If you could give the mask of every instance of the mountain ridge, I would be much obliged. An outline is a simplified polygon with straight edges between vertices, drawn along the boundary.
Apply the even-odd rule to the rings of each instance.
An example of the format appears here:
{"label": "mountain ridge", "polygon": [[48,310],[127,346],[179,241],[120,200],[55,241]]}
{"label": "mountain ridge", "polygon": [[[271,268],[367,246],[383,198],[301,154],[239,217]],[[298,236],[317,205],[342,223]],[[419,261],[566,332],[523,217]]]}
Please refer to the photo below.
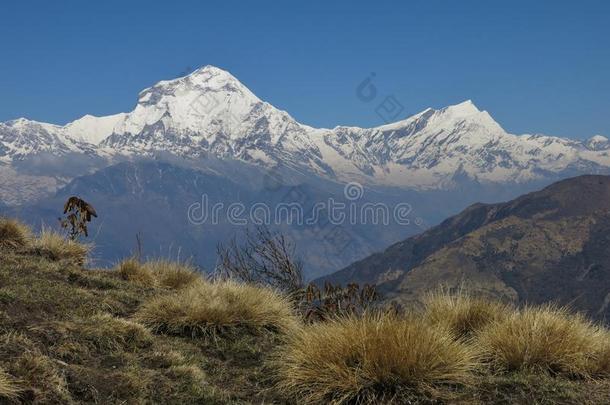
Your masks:
{"label": "mountain ridge", "polygon": [[431,108],[396,122],[371,128],[337,126],[333,129],[315,128],[300,123],[287,113],[260,99],[229,72],[207,65],[186,76],[171,80],[161,81],[139,93],[137,104],[132,111],[103,117],[87,115],[64,126],[60,126],[21,119],[0,123],[0,161],[5,167],[43,152],[62,156],[70,152],[94,155],[112,161],[164,152],[193,159],[201,159],[210,155],[220,158],[237,159],[259,167],[272,168],[278,165],[289,166],[341,182],[356,181],[366,184],[425,190],[454,188],[456,175],[484,183],[521,183],[572,170],[583,173],[601,173],[610,170],[610,142],[600,136],[581,141],[542,135],[515,135],[508,133],[485,111],[480,111],[471,100],[436,110]]}

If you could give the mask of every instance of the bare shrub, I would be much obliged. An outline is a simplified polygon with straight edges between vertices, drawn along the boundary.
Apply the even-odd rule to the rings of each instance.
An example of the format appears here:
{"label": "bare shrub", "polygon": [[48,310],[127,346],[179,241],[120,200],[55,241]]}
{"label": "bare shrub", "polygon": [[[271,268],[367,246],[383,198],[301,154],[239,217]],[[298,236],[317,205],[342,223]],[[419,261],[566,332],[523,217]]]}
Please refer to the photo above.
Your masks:
{"label": "bare shrub", "polygon": [[244,243],[240,245],[235,238],[226,246],[222,245],[218,246],[219,263],[216,270],[218,276],[222,279],[233,279],[248,283],[269,286],[290,295],[300,293],[304,287],[302,263],[295,257],[295,246],[291,243],[281,234],[272,232],[264,227],[260,227],[253,231],[246,231]]}
{"label": "bare shrub", "polygon": [[295,256],[295,246],[287,240],[283,234],[271,232],[266,227],[259,227],[254,232],[246,230],[244,243],[240,244],[234,238],[227,246],[219,245],[218,249],[219,263],[216,269],[216,273],[219,279],[232,279],[247,283],[261,285],[273,288],[287,295],[306,320],[311,321],[323,320],[335,315],[358,314],[363,313],[371,304],[380,298],[374,286],[368,284],[361,287],[355,283],[351,283],[344,287],[327,283],[322,290],[312,282],[305,287],[302,264]]}

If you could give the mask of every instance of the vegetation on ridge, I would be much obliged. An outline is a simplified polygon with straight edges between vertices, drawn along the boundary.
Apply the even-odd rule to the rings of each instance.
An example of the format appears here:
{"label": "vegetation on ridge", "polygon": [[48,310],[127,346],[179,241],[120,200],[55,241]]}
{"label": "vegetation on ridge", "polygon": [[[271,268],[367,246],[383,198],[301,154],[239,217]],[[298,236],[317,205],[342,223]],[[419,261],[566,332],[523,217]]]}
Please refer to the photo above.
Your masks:
{"label": "vegetation on ridge", "polygon": [[385,310],[371,306],[355,311],[327,312],[324,317],[304,319],[308,306],[263,283],[250,284],[230,279],[209,280],[185,263],[128,259],[109,270],[84,269],[88,247],[47,231],[38,236],[15,220],[0,219],[0,402],[13,403],[296,403],[406,403],[603,404],[610,395],[610,331],[564,308],[550,306],[514,308],[458,292],[439,291],[428,295],[421,308]]}

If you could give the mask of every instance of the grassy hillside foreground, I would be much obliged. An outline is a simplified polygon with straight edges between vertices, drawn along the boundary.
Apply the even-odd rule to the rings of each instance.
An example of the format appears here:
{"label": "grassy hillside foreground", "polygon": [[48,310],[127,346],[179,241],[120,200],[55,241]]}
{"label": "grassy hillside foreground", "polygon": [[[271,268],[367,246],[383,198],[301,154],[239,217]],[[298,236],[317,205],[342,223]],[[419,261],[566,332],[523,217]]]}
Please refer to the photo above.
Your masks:
{"label": "grassy hillside foreground", "polygon": [[550,306],[515,309],[499,303],[439,292],[428,296],[424,308],[410,313],[378,312],[357,316],[335,317],[329,321],[305,324],[289,299],[270,289],[234,282],[206,280],[187,265],[158,261],[143,264],[128,259],[111,270],[93,270],[84,268],[88,248],[48,232],[35,237],[19,222],[0,218],[0,402],[15,403],[407,403],[604,404],[610,397],[610,331],[566,310]]}

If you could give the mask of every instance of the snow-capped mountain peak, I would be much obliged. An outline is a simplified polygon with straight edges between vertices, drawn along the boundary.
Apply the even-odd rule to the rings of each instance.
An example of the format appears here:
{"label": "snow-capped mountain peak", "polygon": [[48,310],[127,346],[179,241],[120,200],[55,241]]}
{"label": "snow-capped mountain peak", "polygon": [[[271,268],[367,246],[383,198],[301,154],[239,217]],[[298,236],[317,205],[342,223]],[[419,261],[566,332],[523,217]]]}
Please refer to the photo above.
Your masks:
{"label": "snow-capped mountain peak", "polygon": [[126,118],[127,114],[122,113],[112,115],[103,117],[98,117],[88,114],[66,125],[64,128],[65,133],[70,137],[76,140],[96,145],[98,144],[114,132],[114,128]]}
{"label": "snow-capped mountain peak", "polygon": [[36,128],[43,129],[49,131],[54,131],[60,128],[60,126],[52,124],[40,122],[22,117],[16,119],[7,121],[3,124],[14,129],[18,131],[27,131]]}
{"label": "snow-capped mountain peak", "polygon": [[487,111],[479,110],[472,100],[467,100],[458,104],[445,107],[436,112],[436,120],[442,122],[444,126],[446,122],[452,122],[457,123],[467,121],[473,124],[476,124],[482,127],[486,127],[490,132],[499,131],[504,131],[501,127],[491,116]]}
{"label": "snow-capped mountain peak", "polygon": [[473,115],[481,112],[477,107],[472,100],[469,99],[457,104],[445,107],[439,110],[439,112],[452,115],[453,116],[459,116],[463,117]]}
{"label": "snow-capped mountain peak", "polygon": [[589,149],[594,150],[599,150],[606,149],[610,148],[610,141],[607,137],[600,135],[594,135],[594,136],[588,139],[585,143],[585,144]]}
{"label": "snow-capped mountain peak", "polygon": [[0,123],[0,162],[9,163],[15,160],[20,160],[27,156],[42,153],[53,153],[62,154],[79,150],[79,147],[71,140],[66,138],[60,126],[29,120],[25,118],[19,118],[4,123]]}
{"label": "snow-capped mountain peak", "polygon": [[218,93],[233,94],[237,97],[247,98],[249,102],[260,102],[261,100],[257,97],[245,86],[230,73],[214,66],[208,65],[194,71],[190,74],[176,79],[161,81],[151,87],[141,91],[139,95],[138,104],[145,105],[154,104],[160,101],[160,96],[165,95],[173,95],[179,97],[183,97],[193,93],[198,97],[206,93]]}
{"label": "snow-capped mountain peak", "polygon": [[[202,133],[209,132],[210,127],[221,122],[225,124],[236,124],[244,119],[261,100],[229,73],[221,69],[211,66],[205,66],[186,76],[172,80],[162,81],[140,92],[137,106],[128,116],[123,125],[117,128],[117,133],[139,133],[146,127],[162,121],[164,126],[178,132],[193,132]],[[230,135],[236,128],[231,131],[227,131]],[[229,130],[225,125],[222,129]]]}
{"label": "snow-capped mountain peak", "polygon": [[506,132],[485,110],[481,110],[470,100],[440,109],[429,108],[404,120],[372,128],[338,126],[333,129],[317,129],[299,123],[287,113],[261,100],[229,72],[209,65],[196,70],[187,76],[159,82],[139,93],[134,111],[103,117],[85,116],[63,127],[21,119],[0,124],[0,157],[6,162],[43,151],[60,154],[79,150],[104,155],[146,156],[162,151],[190,158],[198,159],[209,154],[221,158],[235,159],[256,165],[271,166],[281,164],[337,180],[355,180],[368,183],[413,188],[441,188],[450,186],[458,174],[480,182],[516,182],[527,181],[552,173],[575,169],[590,172],[610,168],[610,141],[599,135],[584,142],[542,135],[513,135]]}
{"label": "snow-capped mountain peak", "polygon": [[292,150],[306,153],[315,150],[315,146],[305,135],[306,127],[299,124],[288,114],[262,101],[232,75],[224,70],[211,66],[206,66],[184,77],[160,82],[140,93],[137,105],[114,129],[114,133],[102,142],[101,146],[131,154],[151,153],[160,150],[193,157],[200,156],[211,152],[216,155],[247,160],[278,161],[268,155],[275,153],[273,146],[281,143]]}

